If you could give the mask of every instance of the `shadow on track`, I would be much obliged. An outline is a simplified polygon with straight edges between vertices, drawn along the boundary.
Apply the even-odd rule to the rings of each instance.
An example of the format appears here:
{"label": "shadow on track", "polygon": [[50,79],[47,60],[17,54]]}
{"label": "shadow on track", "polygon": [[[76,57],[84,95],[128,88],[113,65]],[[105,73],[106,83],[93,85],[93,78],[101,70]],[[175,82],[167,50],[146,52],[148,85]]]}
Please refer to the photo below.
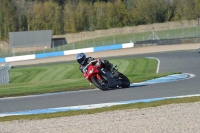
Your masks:
{"label": "shadow on track", "polygon": [[[134,88],[139,87],[146,86],[146,84],[130,84],[130,87],[128,88]],[[129,89],[127,88],[111,88],[108,90],[104,90],[107,91],[118,90],[125,89]]]}

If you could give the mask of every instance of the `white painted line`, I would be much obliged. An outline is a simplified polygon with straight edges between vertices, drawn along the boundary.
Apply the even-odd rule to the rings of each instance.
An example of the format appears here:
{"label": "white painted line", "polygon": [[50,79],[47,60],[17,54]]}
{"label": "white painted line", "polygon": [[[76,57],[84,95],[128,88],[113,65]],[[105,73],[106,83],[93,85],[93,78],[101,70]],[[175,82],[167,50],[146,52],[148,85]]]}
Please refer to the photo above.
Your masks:
{"label": "white painted line", "polygon": [[159,73],[160,64],[160,60],[158,58],[154,57],[146,57],[152,59],[156,59],[158,61],[156,73]]}
{"label": "white painted line", "polygon": [[140,86],[146,85],[157,84],[163,83],[172,82],[183,80],[194,78],[195,76],[194,74],[184,73],[183,74],[179,74],[169,75],[168,76],[155,79],[149,80],[142,82],[138,83],[134,83],[130,85],[131,87]]}
{"label": "white painted line", "polygon": [[96,88],[96,89],[83,90],[73,91],[62,92],[50,93],[32,95],[24,96],[10,97],[0,98],[0,100],[16,99],[28,98],[35,97],[50,96],[55,95],[66,94],[73,93],[86,92],[100,90]]}

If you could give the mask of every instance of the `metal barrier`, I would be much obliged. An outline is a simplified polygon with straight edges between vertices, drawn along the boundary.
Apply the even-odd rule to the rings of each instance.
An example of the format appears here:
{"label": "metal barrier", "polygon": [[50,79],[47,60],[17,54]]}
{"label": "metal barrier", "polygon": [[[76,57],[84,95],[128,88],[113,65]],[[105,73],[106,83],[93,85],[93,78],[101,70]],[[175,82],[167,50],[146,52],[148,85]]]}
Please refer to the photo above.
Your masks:
{"label": "metal barrier", "polygon": [[0,67],[0,85],[7,84],[9,84],[10,80],[10,75],[9,70],[10,70],[12,66],[10,64],[6,64]]}
{"label": "metal barrier", "polygon": [[[10,57],[0,58],[0,63],[8,62],[19,61],[28,60],[44,58],[54,57],[58,56],[62,56],[74,54],[80,53],[82,52],[87,53],[92,52],[96,52],[108,50],[114,50],[118,49],[129,48],[134,47],[134,43],[126,43],[122,44],[112,45],[104,46],[94,47],[79,49],[69,50],[56,52],[52,52],[46,53],[36,54],[20,56],[16,56]],[[11,64],[9,64],[10,66],[10,68],[12,68]]]}

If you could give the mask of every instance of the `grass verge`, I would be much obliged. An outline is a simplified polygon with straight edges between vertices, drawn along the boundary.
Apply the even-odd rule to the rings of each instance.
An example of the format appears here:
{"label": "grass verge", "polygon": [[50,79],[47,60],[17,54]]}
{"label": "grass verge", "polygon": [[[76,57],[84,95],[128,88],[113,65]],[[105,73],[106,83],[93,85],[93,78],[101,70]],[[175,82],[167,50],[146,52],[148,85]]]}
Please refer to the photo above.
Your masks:
{"label": "grass verge", "polygon": [[0,122],[10,121],[15,120],[36,120],[52,118],[65,117],[70,116],[83,115],[99,113],[104,112],[114,111],[119,110],[136,109],[136,108],[138,109],[150,107],[154,107],[171,104],[186,103],[198,102],[200,101],[200,97],[198,96],[194,97],[180,98],[174,99],[164,100],[152,102],[146,103],[138,103],[134,104],[120,105],[115,106],[107,107],[96,109],[86,110],[72,111],[62,112],[46,114],[32,115],[13,116],[1,117],[0,118]]}

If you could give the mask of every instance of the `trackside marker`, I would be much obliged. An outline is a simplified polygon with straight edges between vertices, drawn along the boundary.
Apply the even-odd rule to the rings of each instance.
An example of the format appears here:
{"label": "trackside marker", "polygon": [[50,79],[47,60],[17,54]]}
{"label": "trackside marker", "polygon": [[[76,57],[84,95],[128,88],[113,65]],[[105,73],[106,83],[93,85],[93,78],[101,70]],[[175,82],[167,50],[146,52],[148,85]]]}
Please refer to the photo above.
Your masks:
{"label": "trackside marker", "polygon": [[158,58],[154,57],[146,57],[152,59],[156,59],[158,61],[156,73],[159,73],[160,64],[160,60]]}

